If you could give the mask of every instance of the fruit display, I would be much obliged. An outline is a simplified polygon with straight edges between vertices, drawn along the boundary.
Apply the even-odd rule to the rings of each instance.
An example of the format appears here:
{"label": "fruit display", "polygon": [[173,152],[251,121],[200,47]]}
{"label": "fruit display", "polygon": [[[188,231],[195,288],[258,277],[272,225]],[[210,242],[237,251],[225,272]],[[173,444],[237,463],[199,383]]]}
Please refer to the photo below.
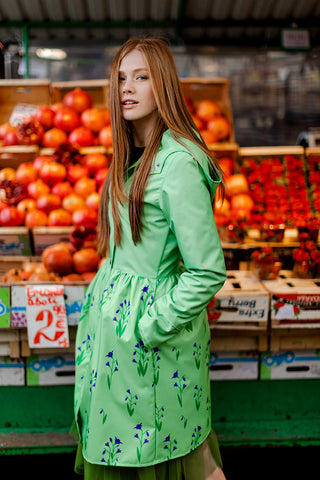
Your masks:
{"label": "fruit display", "polygon": [[38,226],[68,226],[91,223],[96,224],[101,188],[108,171],[111,160],[110,156],[97,152],[81,155],[76,148],[64,143],[50,155],[39,155],[31,162],[22,162],[16,170],[6,168],[0,169],[0,226],[18,226],[23,225],[30,228]]}
{"label": "fruit display", "polygon": [[221,166],[225,176],[226,195],[224,200],[216,199],[215,206],[215,212],[216,220],[225,241],[241,241],[247,232],[251,229],[257,231],[259,235],[257,239],[261,241],[272,241],[279,242],[283,241],[286,228],[294,229],[297,233],[296,240],[300,232],[307,231],[312,238],[317,241],[320,223],[319,211],[317,207],[317,183],[318,161],[310,160],[311,168],[309,168],[304,157],[303,150],[298,147],[290,148],[280,147],[262,148],[240,149],[237,164],[231,165],[223,160]]}
{"label": "fruit display", "polygon": [[88,283],[93,279],[99,267],[103,261],[96,251],[96,228],[92,225],[75,227],[71,233],[69,238],[69,242],[60,242],[47,247],[43,252],[41,256],[41,261],[27,261],[23,262],[20,268],[13,268],[4,273],[0,280],[4,283],[21,282],[25,281],[30,282],[58,282],[67,283],[84,282]]}
{"label": "fruit display", "polygon": [[91,95],[83,89],[79,88],[75,88],[64,96],[61,102],[57,102],[51,105],[42,105],[37,108],[34,114],[22,119],[20,123],[15,126],[7,122],[0,125],[0,139],[4,146],[21,145],[39,145],[39,147],[56,148],[67,143],[76,147],[76,148],[100,145],[107,147],[112,147],[112,141],[111,136],[105,133],[109,132],[110,124],[110,117],[109,112],[106,108],[94,107]]}

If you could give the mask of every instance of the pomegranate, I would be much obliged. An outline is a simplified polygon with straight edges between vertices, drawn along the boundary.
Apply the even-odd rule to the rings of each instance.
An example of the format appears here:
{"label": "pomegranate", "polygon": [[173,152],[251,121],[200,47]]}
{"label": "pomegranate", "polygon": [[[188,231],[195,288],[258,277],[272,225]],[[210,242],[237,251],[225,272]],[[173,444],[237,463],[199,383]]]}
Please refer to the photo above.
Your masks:
{"label": "pomegranate", "polygon": [[22,185],[26,185],[36,180],[38,176],[37,172],[32,162],[24,162],[19,165],[16,171],[15,181],[20,184]]}
{"label": "pomegranate", "polygon": [[218,141],[226,140],[229,137],[231,129],[229,121],[224,117],[221,115],[216,115],[215,117],[208,122],[207,127],[209,131],[211,131]]}
{"label": "pomegranate", "polygon": [[24,221],[25,226],[26,226],[31,229],[32,228],[40,226],[47,226],[48,222],[48,218],[46,213],[36,208],[27,212],[25,216]]}
{"label": "pomegranate", "polygon": [[208,121],[213,117],[216,115],[221,115],[221,110],[219,106],[215,101],[211,100],[204,100],[200,101],[196,109],[196,116],[200,118],[201,120]]}
{"label": "pomegranate", "polygon": [[83,126],[79,126],[70,132],[68,138],[68,142],[72,145],[76,146],[78,148],[88,146],[93,146],[95,143],[95,137],[92,131],[89,129]]}
{"label": "pomegranate", "polygon": [[94,132],[97,133],[107,124],[105,112],[101,109],[95,108],[91,108],[83,111],[81,115],[81,122],[84,127],[88,128]]}
{"label": "pomegranate", "polygon": [[94,248],[84,248],[79,250],[73,254],[73,270],[77,273],[92,272],[96,271],[100,261],[100,257],[97,252]]}
{"label": "pomegranate", "polygon": [[76,165],[70,165],[67,169],[67,179],[71,184],[75,184],[78,180],[84,177],[89,177],[89,171],[87,167],[83,165],[79,164],[74,164]]}
{"label": "pomegranate", "polygon": [[90,94],[80,88],[76,88],[66,94],[63,99],[63,104],[65,107],[69,107],[73,109],[79,113],[81,113],[85,110],[91,108],[93,104],[93,100]]}
{"label": "pomegranate", "polygon": [[13,131],[9,131],[4,135],[3,144],[4,146],[17,145],[19,144],[19,142],[16,130],[11,130]]}
{"label": "pomegranate", "polygon": [[59,208],[54,210],[53,210],[49,213],[48,218],[48,226],[68,226],[72,225],[72,218],[71,214],[64,209],[63,208]]}
{"label": "pomegranate", "polygon": [[27,185],[27,191],[28,197],[35,199],[39,198],[38,197],[47,193],[49,193],[50,189],[49,185],[48,185],[40,179],[38,179],[34,181]]}
{"label": "pomegranate", "polygon": [[48,193],[44,195],[39,197],[36,202],[36,206],[39,210],[43,211],[47,214],[48,214],[53,210],[54,210],[58,209],[61,205],[61,200],[59,196],[55,195],[52,193]]}
{"label": "pomegranate", "polygon": [[55,116],[55,112],[47,105],[43,105],[37,109],[34,115],[35,120],[36,120],[43,126],[45,130],[47,130],[53,127],[53,123]]}
{"label": "pomegranate", "polygon": [[84,156],[84,165],[88,168],[90,176],[91,175],[95,175],[95,174],[99,169],[103,168],[107,168],[108,164],[108,161],[107,156],[101,153],[91,153]]}
{"label": "pomegranate", "polygon": [[74,192],[80,196],[84,198],[85,198],[90,194],[96,191],[96,182],[93,178],[85,177],[81,177],[74,185]]}
{"label": "pomegranate", "polygon": [[16,173],[16,170],[10,167],[4,167],[4,168],[0,170],[0,182],[4,180],[8,180],[14,182]]}
{"label": "pomegranate", "polygon": [[28,117],[23,120],[21,124],[17,126],[16,131],[18,142],[23,145],[28,145],[37,144],[41,142],[44,132],[43,126],[33,117]]}
{"label": "pomegranate", "polygon": [[77,210],[79,210],[85,207],[85,200],[79,195],[78,195],[74,192],[69,195],[68,195],[63,199],[62,204],[63,208],[70,213],[72,213]]}
{"label": "pomegranate", "polygon": [[0,211],[0,225],[3,226],[18,226],[23,224],[23,217],[18,211],[16,206],[13,205],[2,208]]}
{"label": "pomegranate", "polygon": [[41,258],[44,265],[47,271],[56,273],[60,275],[67,275],[72,273],[73,258],[70,251],[69,247],[64,243],[60,243],[47,247],[43,252]]}
{"label": "pomegranate", "polygon": [[63,144],[67,142],[67,134],[64,130],[53,127],[45,132],[43,136],[42,143],[44,147],[52,148],[56,148]]}
{"label": "pomegranate", "polygon": [[14,132],[16,131],[16,127],[12,125],[8,122],[6,122],[0,125],[0,139],[3,140],[6,134],[10,132]]}
{"label": "pomegranate", "polygon": [[64,182],[59,182],[52,186],[51,193],[58,196],[62,199],[71,194],[73,191],[72,185],[67,181],[62,181]]}
{"label": "pomegranate", "polygon": [[36,202],[34,199],[28,198],[26,198],[17,203],[17,208],[18,212],[25,218],[26,214],[31,211],[36,209]]}
{"label": "pomegranate", "polygon": [[66,177],[67,171],[65,167],[61,164],[57,162],[52,162],[48,163],[45,163],[41,169],[39,174],[41,179],[42,180],[46,183],[51,186],[55,184],[56,183],[63,181]]}
{"label": "pomegranate", "polygon": [[59,129],[61,129],[67,132],[69,132],[73,130],[79,126],[80,124],[80,118],[77,112],[73,109],[68,107],[64,107],[57,112],[54,119],[54,126]]}
{"label": "pomegranate", "polygon": [[98,214],[96,210],[94,210],[87,208],[82,208],[84,209],[76,210],[72,215],[72,222],[75,226],[88,225],[95,225],[97,224]]}
{"label": "pomegranate", "polygon": [[112,145],[112,132],[111,127],[109,124],[101,129],[98,135],[98,143],[103,146],[107,147],[111,147]]}

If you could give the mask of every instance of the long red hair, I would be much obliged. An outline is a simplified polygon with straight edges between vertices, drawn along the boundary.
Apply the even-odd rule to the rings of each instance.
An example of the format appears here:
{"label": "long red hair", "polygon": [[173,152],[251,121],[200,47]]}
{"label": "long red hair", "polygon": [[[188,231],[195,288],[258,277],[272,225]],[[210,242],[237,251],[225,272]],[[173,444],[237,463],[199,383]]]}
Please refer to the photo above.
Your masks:
{"label": "long red hair", "polygon": [[[169,129],[172,135],[179,143],[183,143],[183,137],[193,142],[206,154],[214,169],[222,179],[220,170],[215,159],[200,136],[185,102],[173,56],[168,46],[163,40],[156,38],[134,38],[128,40],[119,50],[113,62],[110,77],[110,113],[112,130],[113,158],[108,174],[101,193],[98,224],[98,252],[104,256],[109,250],[109,238],[110,228],[108,216],[109,201],[111,204],[114,228],[114,243],[119,246],[121,239],[121,222],[119,214],[119,205],[128,202],[130,223],[134,244],[141,242],[143,205],[144,194],[153,160],[159,148],[162,136],[165,130]],[[119,92],[119,70],[122,59],[134,49],[138,49],[144,56],[149,72],[158,111],[158,117],[153,131],[148,140],[141,160],[135,169],[130,191],[128,196],[125,191],[125,173],[129,165],[130,152],[132,141],[130,122],[125,121],[122,115]]]}

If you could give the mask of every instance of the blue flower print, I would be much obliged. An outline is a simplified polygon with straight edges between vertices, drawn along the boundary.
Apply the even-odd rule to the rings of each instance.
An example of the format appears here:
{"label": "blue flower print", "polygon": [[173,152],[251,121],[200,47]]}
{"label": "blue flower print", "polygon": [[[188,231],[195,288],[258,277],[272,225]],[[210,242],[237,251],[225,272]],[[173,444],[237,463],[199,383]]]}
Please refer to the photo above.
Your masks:
{"label": "blue flower print", "polygon": [[[123,443],[115,435],[114,440],[111,436],[109,439],[110,440],[105,443],[105,447],[102,453],[103,457],[102,460],[101,458],[101,463],[106,463],[107,465],[114,466],[117,464],[118,460],[117,456],[121,453],[120,445]],[[106,456],[107,454],[107,458],[103,458]]]}
{"label": "blue flower print", "polygon": [[93,390],[96,385],[97,375],[97,371],[96,371],[93,369],[91,373],[90,380],[90,392],[92,393]]}
{"label": "blue flower print", "polygon": [[193,354],[195,361],[196,368],[198,369],[200,368],[201,358],[201,345],[197,345],[197,343],[194,343],[193,348],[194,346]]}
{"label": "blue flower print", "polygon": [[111,387],[112,378],[114,373],[118,371],[118,361],[114,358],[113,351],[111,351],[105,356],[111,360],[108,360],[106,364],[106,365],[110,370],[110,372],[107,376],[107,381],[108,386],[109,390]]}
{"label": "blue flower print", "polygon": [[149,359],[148,356],[149,351],[148,350],[143,344],[143,343],[140,339],[136,345],[133,354],[134,357],[132,362],[137,364],[137,371],[139,375],[140,376],[144,376],[146,373],[148,366]]}
{"label": "blue flower print", "polygon": [[177,449],[177,442],[175,438],[172,438],[171,440],[170,434],[165,438],[164,442],[165,444],[164,449],[168,450],[168,455],[167,460],[170,460],[172,457],[173,452]]}
{"label": "blue flower print", "polygon": [[125,398],[125,401],[127,405],[127,410],[130,416],[132,416],[134,412],[134,406],[136,406],[136,401],[134,400],[138,400],[138,396],[136,394],[132,393],[130,389],[129,388],[126,392],[127,394]]}
{"label": "blue flower print", "polygon": [[142,449],[144,445],[148,443],[149,432],[147,430],[143,431],[142,423],[139,423],[133,428],[137,430],[137,432],[134,436],[134,438],[137,438],[139,442],[137,449],[137,457],[140,464],[141,461]]}
{"label": "blue flower print", "polygon": [[116,312],[116,316],[112,320],[117,323],[116,330],[116,336],[121,337],[125,330],[127,326],[129,320],[130,310],[130,301],[125,300],[120,304],[119,308]]}
{"label": "blue flower print", "polygon": [[159,378],[159,373],[160,367],[158,363],[160,360],[159,350],[157,347],[152,349],[152,356],[153,376],[153,386],[155,386],[158,384]]}
{"label": "blue flower print", "polygon": [[202,427],[200,426],[196,426],[198,427],[195,427],[192,435],[191,448],[190,452],[191,451],[197,448],[200,442],[201,435],[201,431]]}
{"label": "blue flower print", "polygon": [[107,418],[107,414],[102,407],[99,412],[99,413],[102,417],[102,421],[103,425],[105,423]]}
{"label": "blue flower print", "polygon": [[176,381],[174,384],[174,388],[175,386],[178,390],[177,396],[179,404],[182,408],[182,396],[183,392],[187,385],[186,384],[186,377],[182,375],[180,377],[178,371],[178,370],[173,374],[172,379],[175,379]]}
{"label": "blue flower print", "polygon": [[200,405],[202,394],[202,387],[200,387],[197,385],[195,385],[194,389],[195,391],[194,396],[196,408],[198,411],[200,407]]}
{"label": "blue flower print", "polygon": [[163,411],[164,413],[164,407],[158,407],[156,403],[155,406],[155,422],[157,430],[160,432],[160,431],[162,427],[162,419],[164,416]]}

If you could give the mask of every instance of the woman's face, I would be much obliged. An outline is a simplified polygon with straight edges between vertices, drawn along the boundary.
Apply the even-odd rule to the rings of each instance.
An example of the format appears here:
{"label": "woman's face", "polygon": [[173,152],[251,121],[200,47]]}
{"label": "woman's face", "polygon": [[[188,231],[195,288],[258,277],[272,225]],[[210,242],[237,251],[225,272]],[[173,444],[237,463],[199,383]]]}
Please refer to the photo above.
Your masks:
{"label": "woman's face", "polygon": [[124,57],[121,62],[119,72],[119,91],[122,113],[125,120],[133,122],[134,126],[142,125],[148,128],[154,123],[157,116],[157,106],[155,100],[149,71],[143,55],[139,50],[135,49]]}

